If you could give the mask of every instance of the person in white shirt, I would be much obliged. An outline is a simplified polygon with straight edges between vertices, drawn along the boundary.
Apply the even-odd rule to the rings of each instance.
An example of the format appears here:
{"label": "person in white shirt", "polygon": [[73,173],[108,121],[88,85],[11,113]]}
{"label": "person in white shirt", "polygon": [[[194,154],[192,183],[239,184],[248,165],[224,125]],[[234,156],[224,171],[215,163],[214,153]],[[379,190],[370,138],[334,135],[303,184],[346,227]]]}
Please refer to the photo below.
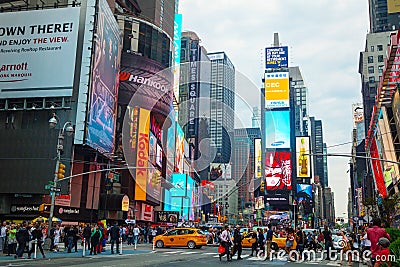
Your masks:
{"label": "person in white shirt", "polygon": [[6,240],[7,233],[7,229],[6,227],[7,225],[5,221],[4,221],[1,227],[0,228],[0,253],[2,253],[4,249]]}
{"label": "person in white shirt", "polygon": [[136,224],[133,230],[134,240],[134,244],[135,248],[134,248],[136,251],[136,245],[137,245],[140,232],[140,229]]}
{"label": "person in white shirt", "polygon": [[226,252],[219,254],[219,258],[221,262],[221,259],[226,253],[227,257],[227,261],[231,261],[232,260],[232,256],[230,252],[230,248],[232,244],[233,246],[233,241],[229,230],[229,226],[227,225],[226,225],[224,230],[221,234],[220,237],[221,241],[221,245],[224,246]]}

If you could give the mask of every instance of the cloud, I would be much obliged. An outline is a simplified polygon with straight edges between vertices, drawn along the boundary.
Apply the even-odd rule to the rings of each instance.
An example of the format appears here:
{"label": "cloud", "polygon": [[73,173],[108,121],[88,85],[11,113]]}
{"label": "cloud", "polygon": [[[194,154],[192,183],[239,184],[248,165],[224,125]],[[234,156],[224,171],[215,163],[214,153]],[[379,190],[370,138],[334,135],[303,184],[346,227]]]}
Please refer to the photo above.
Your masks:
{"label": "cloud", "polygon": [[[185,0],[180,2],[180,12],[183,13],[184,29],[195,31],[202,40],[202,44],[209,51],[225,51],[235,66],[237,70],[245,75],[255,84],[254,89],[245,91],[248,98],[258,97],[259,93],[258,88],[262,86],[261,81],[264,63],[263,53],[264,49],[273,43],[273,32],[279,32],[281,44],[289,46],[290,66],[299,66],[309,91],[309,114],[323,121],[324,139],[328,146],[350,141],[352,128],[351,103],[360,102],[361,96],[360,77],[358,73],[358,62],[359,52],[364,49],[366,33],[369,27],[368,18],[368,1],[328,0],[311,1],[307,0],[270,0],[266,1],[252,0],[245,1],[233,0]],[[335,198],[337,215],[347,211],[347,188],[343,188],[345,184],[349,184],[349,177],[346,173],[348,159],[342,158],[328,158],[329,181],[336,194]],[[350,146],[332,148],[332,151],[349,152]],[[252,118],[250,113],[247,117]]]}

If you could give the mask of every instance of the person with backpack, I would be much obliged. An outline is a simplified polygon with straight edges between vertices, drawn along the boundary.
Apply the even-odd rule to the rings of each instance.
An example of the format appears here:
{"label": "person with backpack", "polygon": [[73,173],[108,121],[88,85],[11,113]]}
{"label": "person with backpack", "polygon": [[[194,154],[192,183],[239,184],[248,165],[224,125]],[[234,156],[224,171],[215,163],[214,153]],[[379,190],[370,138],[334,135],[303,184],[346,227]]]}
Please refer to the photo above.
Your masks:
{"label": "person with backpack", "polygon": [[98,247],[100,241],[102,237],[101,231],[99,230],[99,226],[97,225],[92,228],[91,238],[91,247],[90,254],[91,256],[94,251],[94,255],[97,255]]}
{"label": "person with backpack", "polygon": [[26,246],[26,243],[29,242],[29,233],[27,227],[27,223],[25,222],[18,230],[16,234],[16,237],[18,245],[17,251],[15,256],[13,257],[16,258],[23,258],[23,254]]}
{"label": "person with backpack", "polygon": [[225,229],[221,234],[220,237],[221,241],[221,245],[225,248],[223,253],[219,254],[219,258],[220,262],[222,258],[226,253],[227,257],[227,261],[231,261],[232,259],[230,249],[231,245],[234,245],[229,230],[229,226],[227,225],[226,224]]}
{"label": "person with backpack", "polygon": [[32,258],[31,257],[32,252],[33,253],[35,249],[35,244],[39,249],[39,250],[41,253],[43,258],[46,258],[45,255],[42,245],[43,241],[43,235],[41,225],[40,227],[39,223],[37,223],[31,228],[31,232],[32,240],[34,241],[32,246],[30,250],[28,252],[28,259]]}

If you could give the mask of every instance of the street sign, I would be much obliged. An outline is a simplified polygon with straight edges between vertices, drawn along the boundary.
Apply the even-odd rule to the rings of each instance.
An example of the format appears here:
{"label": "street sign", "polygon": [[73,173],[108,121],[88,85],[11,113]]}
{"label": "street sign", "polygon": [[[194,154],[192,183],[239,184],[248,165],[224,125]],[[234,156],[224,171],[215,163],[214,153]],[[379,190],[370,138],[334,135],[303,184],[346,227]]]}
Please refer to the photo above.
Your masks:
{"label": "street sign", "polygon": [[51,187],[51,190],[55,192],[61,192],[61,188],[53,187]]}
{"label": "street sign", "polygon": [[45,190],[50,190],[51,189],[51,185],[45,185]]}
{"label": "street sign", "polygon": [[54,185],[54,181],[50,181],[49,180],[48,185]]}

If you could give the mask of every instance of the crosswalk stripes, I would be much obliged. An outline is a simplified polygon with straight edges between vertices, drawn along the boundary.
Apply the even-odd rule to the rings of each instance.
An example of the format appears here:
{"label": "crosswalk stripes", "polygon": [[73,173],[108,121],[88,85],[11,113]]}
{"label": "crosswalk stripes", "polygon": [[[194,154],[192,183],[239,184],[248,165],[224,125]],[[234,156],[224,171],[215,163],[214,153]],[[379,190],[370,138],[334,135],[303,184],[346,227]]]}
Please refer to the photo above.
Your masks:
{"label": "crosswalk stripes", "polygon": [[183,255],[196,254],[200,252],[196,252],[190,251],[191,252],[185,252],[180,254]]}

